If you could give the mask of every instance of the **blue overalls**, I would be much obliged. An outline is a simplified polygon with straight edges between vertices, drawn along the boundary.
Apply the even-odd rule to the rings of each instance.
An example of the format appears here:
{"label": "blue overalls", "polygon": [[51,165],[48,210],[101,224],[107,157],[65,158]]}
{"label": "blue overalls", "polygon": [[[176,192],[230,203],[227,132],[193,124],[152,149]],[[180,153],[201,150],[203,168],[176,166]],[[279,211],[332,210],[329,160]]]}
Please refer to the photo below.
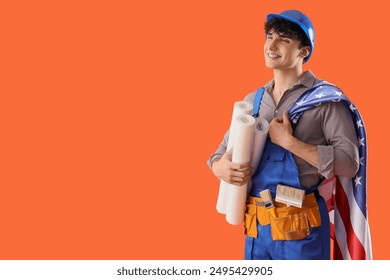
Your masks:
{"label": "blue overalls", "polygon": [[[317,194],[317,200],[321,216],[321,226],[310,228],[310,234],[305,238],[300,240],[276,241],[272,239],[270,225],[263,226],[257,222],[258,238],[253,238],[246,235],[245,246],[245,259],[261,259],[265,260],[270,259],[330,259],[330,224],[328,211],[324,199]],[[252,185],[251,196],[259,197],[259,192],[265,189],[269,189],[273,197],[275,197],[277,184],[281,184],[302,189],[308,194],[314,192],[318,194],[317,189],[318,185],[308,188],[302,187],[299,180],[298,168],[292,153],[275,144],[274,145],[268,137],[265,146],[259,166],[256,172],[252,177],[253,187]],[[253,114],[257,117],[260,103],[260,100],[255,100]]]}

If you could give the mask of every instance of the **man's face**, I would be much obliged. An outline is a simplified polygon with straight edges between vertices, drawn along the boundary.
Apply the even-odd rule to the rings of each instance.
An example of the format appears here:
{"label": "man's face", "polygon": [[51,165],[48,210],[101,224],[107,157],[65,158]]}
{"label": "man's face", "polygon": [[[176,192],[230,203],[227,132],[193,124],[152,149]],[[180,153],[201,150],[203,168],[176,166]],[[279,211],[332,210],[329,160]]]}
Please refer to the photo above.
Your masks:
{"label": "man's face", "polygon": [[270,31],[266,37],[266,41],[264,45],[264,49],[265,61],[266,67],[273,69],[290,69],[294,68],[298,65],[302,65],[304,57],[308,54],[308,47],[305,47],[299,50],[300,41],[283,36],[272,31]]}

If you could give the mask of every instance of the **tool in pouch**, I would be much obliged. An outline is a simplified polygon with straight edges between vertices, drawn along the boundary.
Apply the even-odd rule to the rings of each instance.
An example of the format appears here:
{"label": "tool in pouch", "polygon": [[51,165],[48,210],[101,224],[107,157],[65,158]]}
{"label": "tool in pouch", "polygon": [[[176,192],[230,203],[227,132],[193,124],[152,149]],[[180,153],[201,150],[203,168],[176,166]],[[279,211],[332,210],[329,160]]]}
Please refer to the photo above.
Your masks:
{"label": "tool in pouch", "polygon": [[269,189],[265,189],[267,190],[264,190],[259,193],[264,203],[264,205],[267,211],[269,211],[269,212],[272,217],[276,217],[275,207],[273,202],[272,199],[271,193],[270,193]]}
{"label": "tool in pouch", "polygon": [[291,187],[279,184],[280,185],[277,185],[275,201],[279,202],[284,203],[288,206],[292,205],[293,206],[301,208],[305,197],[305,191],[301,189]]}
{"label": "tool in pouch", "polygon": [[[263,226],[270,225],[271,233],[273,240],[298,240],[303,239],[310,234],[310,227],[317,227],[321,225],[321,219],[318,204],[314,193],[305,196],[303,192],[302,204],[297,202],[300,196],[295,193],[293,197],[288,199],[284,197],[284,200],[288,200],[291,205],[296,204],[301,205],[301,208],[290,206],[272,199],[272,198],[268,189],[261,192],[260,193],[261,198],[250,196],[248,200],[247,209],[245,217],[245,223],[246,235],[257,239],[257,222]],[[286,191],[286,189],[281,188],[284,195],[290,192],[294,193],[293,190]],[[291,187],[284,186],[284,187],[291,188]]]}

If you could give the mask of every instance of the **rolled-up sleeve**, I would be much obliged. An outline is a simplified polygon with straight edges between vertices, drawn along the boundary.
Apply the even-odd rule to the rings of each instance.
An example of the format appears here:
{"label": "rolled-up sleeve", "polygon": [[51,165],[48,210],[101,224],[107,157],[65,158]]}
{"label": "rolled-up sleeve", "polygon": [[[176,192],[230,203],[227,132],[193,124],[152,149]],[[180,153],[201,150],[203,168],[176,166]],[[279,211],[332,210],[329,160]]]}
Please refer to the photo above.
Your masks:
{"label": "rolled-up sleeve", "polygon": [[319,166],[318,170],[320,174],[326,178],[329,178],[333,176],[333,170],[334,154],[334,150],[333,146],[327,146],[319,145],[317,146],[318,152],[318,162]]}
{"label": "rolled-up sleeve", "polygon": [[318,145],[318,164],[319,162],[318,172],[327,179],[335,175],[351,178],[357,173],[359,166],[358,141],[352,116],[346,103],[333,103],[331,102],[324,105],[324,109],[321,113],[323,114],[323,120],[322,127],[324,135],[328,145]]}
{"label": "rolled-up sleeve", "polygon": [[207,163],[211,170],[211,165],[214,160],[222,157],[225,152],[226,152],[228,139],[229,135],[229,129],[225,134],[225,135],[222,141],[217,149],[210,157],[207,162]]}

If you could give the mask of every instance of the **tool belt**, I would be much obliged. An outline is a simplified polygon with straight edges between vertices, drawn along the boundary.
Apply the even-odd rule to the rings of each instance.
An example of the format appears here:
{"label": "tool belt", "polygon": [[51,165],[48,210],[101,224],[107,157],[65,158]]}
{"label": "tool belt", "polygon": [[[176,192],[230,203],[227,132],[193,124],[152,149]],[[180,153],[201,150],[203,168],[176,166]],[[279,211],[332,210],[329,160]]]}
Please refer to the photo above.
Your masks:
{"label": "tool belt", "polygon": [[257,222],[263,226],[270,225],[271,229],[271,233],[273,240],[298,240],[303,239],[310,234],[310,227],[317,227],[321,225],[321,218],[317,201],[315,196],[313,193],[305,196],[302,207],[300,208],[293,206],[286,206],[286,204],[273,201],[275,206],[274,211],[271,211],[265,207],[262,199],[258,197],[249,196],[248,202],[245,215],[245,234],[250,237],[257,238]]}

